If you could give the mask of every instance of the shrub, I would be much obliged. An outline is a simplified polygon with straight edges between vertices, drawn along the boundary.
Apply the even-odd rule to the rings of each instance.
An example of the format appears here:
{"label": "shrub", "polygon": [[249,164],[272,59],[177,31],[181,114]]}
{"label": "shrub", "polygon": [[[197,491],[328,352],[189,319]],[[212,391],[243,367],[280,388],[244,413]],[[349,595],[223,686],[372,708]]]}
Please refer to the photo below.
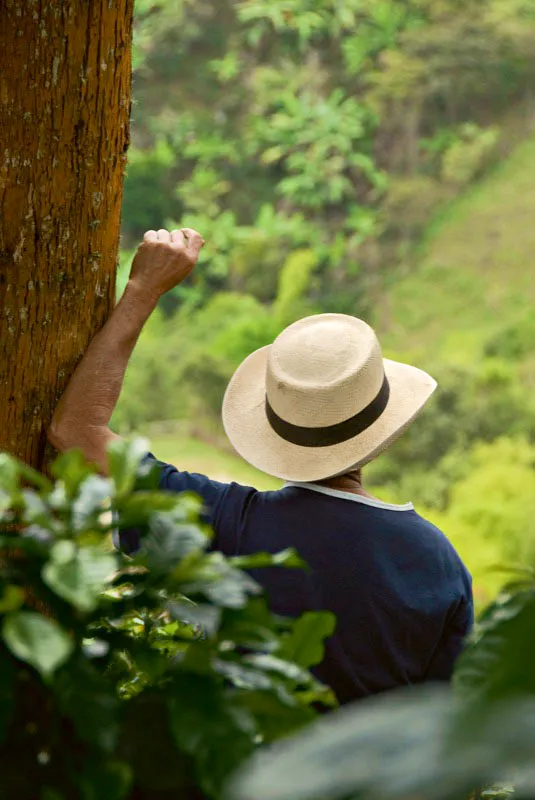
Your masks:
{"label": "shrub", "polygon": [[[270,742],[313,719],[312,703],[332,703],[329,692],[306,671],[317,658],[317,643],[334,628],[332,616],[312,613],[295,622],[270,615],[257,583],[243,570],[261,566],[299,567],[301,562],[293,551],[230,559],[210,550],[210,532],[198,521],[199,503],[195,498],[156,491],[158,471],[139,461],[149,443],[139,440],[110,446],[111,477],[100,477],[75,449],[61,456],[52,467],[55,483],[6,455],[0,454],[0,766],[3,800],[119,800],[123,798],[218,797],[224,777],[261,742]],[[114,551],[109,540],[113,525],[122,530],[137,526],[143,546],[133,558]]]}
{"label": "shrub", "polygon": [[457,664],[454,687],[428,686],[388,693],[333,713],[306,732],[252,761],[230,786],[227,797],[233,800],[338,800],[343,798],[389,800],[456,800],[469,797],[473,800],[506,800],[512,796],[525,799],[534,797],[535,731],[534,727],[535,687],[533,664],[532,632],[535,624],[535,571],[529,566],[512,570],[511,582],[480,619],[477,631]]}
{"label": "shrub", "polygon": [[462,126],[459,137],[448,147],[443,156],[441,175],[444,182],[461,187],[470,183],[476,178],[488,167],[496,153],[500,137],[499,129],[495,128],[482,129],[474,123]]}

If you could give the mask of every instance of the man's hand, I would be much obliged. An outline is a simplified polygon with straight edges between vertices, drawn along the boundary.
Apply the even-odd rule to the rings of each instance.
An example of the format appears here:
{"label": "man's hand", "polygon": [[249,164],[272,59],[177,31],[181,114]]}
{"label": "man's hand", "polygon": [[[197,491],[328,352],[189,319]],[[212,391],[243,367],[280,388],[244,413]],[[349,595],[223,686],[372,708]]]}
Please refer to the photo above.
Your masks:
{"label": "man's hand", "polygon": [[185,228],[180,230],[174,230],[170,232],[164,229],[146,232],[142,243],[139,247],[132,265],[129,279],[130,283],[150,296],[157,299],[185,279],[191,272],[197,262],[204,240],[199,233],[192,229]]}

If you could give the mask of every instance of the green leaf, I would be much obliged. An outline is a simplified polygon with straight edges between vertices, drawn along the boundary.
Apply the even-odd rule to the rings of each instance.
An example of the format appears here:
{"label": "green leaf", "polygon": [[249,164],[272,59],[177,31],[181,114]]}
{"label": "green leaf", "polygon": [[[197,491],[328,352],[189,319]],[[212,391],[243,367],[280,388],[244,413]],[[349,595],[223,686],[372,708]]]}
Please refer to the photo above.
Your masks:
{"label": "green leaf", "polygon": [[229,788],[226,796],[235,800],[332,800],[350,797],[354,800],[415,800],[450,800],[469,796],[475,787],[492,785],[505,776],[513,776],[519,797],[533,797],[535,778],[533,770],[533,743],[535,731],[535,701],[533,697],[523,697],[508,703],[490,704],[468,713],[447,687],[421,687],[417,689],[397,691],[363,701],[330,714],[302,733],[258,755],[240,772]]}
{"label": "green leaf", "polygon": [[19,481],[20,467],[17,461],[6,453],[0,453],[0,487],[8,496],[10,498],[18,491]]}
{"label": "green leaf", "polygon": [[508,594],[503,594],[492,604],[486,610],[479,621],[477,635],[461,654],[456,667],[455,680],[458,690],[469,697],[473,697],[476,693],[492,699],[507,697],[513,694],[535,694],[535,674],[532,668],[532,633],[535,627],[535,592],[531,589]]}
{"label": "green leaf", "polygon": [[222,675],[238,688],[252,690],[269,690],[273,688],[273,682],[269,675],[262,671],[244,665],[236,662],[228,661],[221,659],[215,659],[212,663],[215,670]]}
{"label": "green leaf", "polygon": [[72,542],[58,542],[51,550],[51,559],[44,567],[42,571],[43,580],[56,594],[82,611],[89,612],[97,607],[101,592],[105,589],[117,567],[116,555],[105,552],[96,547],[87,547],[73,551],[69,548],[65,548]]}
{"label": "green leaf", "polygon": [[80,449],[74,448],[63,453],[55,460],[51,466],[51,472],[54,477],[63,484],[67,501],[72,501],[76,495],[83,481],[96,472],[98,468],[93,464],[89,463]]}
{"label": "green leaf", "polygon": [[250,595],[261,594],[261,587],[251,578],[247,574],[229,567],[229,565],[223,565],[212,581],[207,581],[202,589],[205,596],[218,606],[229,608],[243,608],[247,603]]}
{"label": "green leaf", "polygon": [[38,494],[33,491],[24,489],[21,493],[24,505],[23,512],[23,519],[25,524],[39,524],[49,528],[50,518],[50,510],[47,505]]}
{"label": "green leaf", "polygon": [[171,602],[168,606],[172,618],[191,625],[199,626],[210,636],[214,635],[219,627],[222,612],[221,609],[207,604],[192,604],[184,602]]}
{"label": "green leaf", "polygon": [[74,648],[74,643],[58,623],[35,612],[20,611],[9,614],[5,619],[2,628],[2,636],[6,645],[16,657],[33,666],[45,677],[49,676],[62,664],[68,659]]}
{"label": "green leaf", "polygon": [[296,732],[305,725],[313,721],[316,716],[316,712],[312,708],[288,702],[288,698],[281,693],[276,694],[262,690],[257,691],[250,689],[240,693],[237,702],[247,708],[256,720],[265,742],[267,743]]}
{"label": "green leaf", "polygon": [[143,550],[135,560],[146,565],[153,575],[164,575],[171,574],[176,567],[187,556],[196,552],[201,553],[208,545],[209,541],[198,525],[175,521],[174,513],[164,513],[153,516],[149,526],[150,532],[143,538]]}
{"label": "green leaf", "polygon": [[114,506],[119,516],[118,521],[118,527],[130,527],[138,525],[146,525],[152,516],[159,512],[167,512],[172,511],[177,504],[178,498],[177,494],[166,493],[159,491],[137,491],[122,499]]}
{"label": "green leaf", "polygon": [[[273,747],[270,753],[253,759],[230,789],[229,796],[237,800],[244,800],[253,797],[257,800],[304,800],[352,797],[361,797],[360,790],[365,787],[370,790],[370,797],[389,797],[390,791],[377,795],[372,793],[374,779],[379,777],[379,763],[387,772],[384,777],[385,789],[391,780],[394,786],[401,785],[412,770],[417,774],[422,764],[436,766],[437,754],[433,753],[436,731],[448,723],[451,712],[451,698],[449,694],[436,699],[435,705],[427,695],[424,702],[416,703],[406,697],[386,697],[381,701],[362,701],[357,707],[334,712],[297,737],[284,740],[284,744]],[[422,747],[417,759],[409,749],[417,743]],[[390,753],[390,761],[386,763],[385,754]],[[428,743],[433,740],[433,749]],[[398,797],[407,796],[401,792]]]}
{"label": "green leaf", "polygon": [[13,663],[3,651],[0,656],[0,746],[5,740],[14,709],[15,701],[15,671]]}
{"label": "green leaf", "polygon": [[321,612],[306,612],[295,622],[292,632],[283,638],[283,644],[279,653],[280,657],[306,668],[317,665],[323,660],[324,652],[324,640],[333,634],[336,627],[336,616],[330,612],[323,611]]}
{"label": "green leaf", "polygon": [[294,548],[290,548],[275,554],[264,552],[260,552],[248,555],[238,556],[229,558],[229,562],[235,567],[243,569],[250,569],[268,567],[274,566],[290,568],[307,568],[306,564]]}
{"label": "green leaf", "polygon": [[251,665],[258,669],[271,673],[278,674],[291,681],[299,684],[306,685],[310,683],[312,679],[311,675],[305,670],[295,664],[268,654],[261,653],[244,656],[244,663]]}
{"label": "green leaf", "polygon": [[78,532],[89,526],[93,526],[98,523],[98,519],[113,493],[114,486],[112,481],[99,475],[91,475],[83,481],[79,488],[78,494],[71,506],[72,514],[72,525],[74,530]]}
{"label": "green leaf", "polygon": [[140,463],[144,455],[150,451],[150,444],[148,440],[139,436],[131,441],[120,439],[113,440],[108,446],[107,451],[109,460],[110,472],[110,476],[114,482],[117,495],[121,497],[125,496],[133,489]]}

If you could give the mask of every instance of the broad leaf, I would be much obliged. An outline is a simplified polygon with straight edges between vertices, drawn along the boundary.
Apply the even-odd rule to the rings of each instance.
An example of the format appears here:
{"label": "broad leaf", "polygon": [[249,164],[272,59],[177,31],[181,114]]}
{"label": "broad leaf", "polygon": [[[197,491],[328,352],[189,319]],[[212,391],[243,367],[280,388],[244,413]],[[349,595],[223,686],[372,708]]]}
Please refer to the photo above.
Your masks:
{"label": "broad leaf", "polygon": [[477,636],[461,655],[456,668],[455,679],[459,691],[466,695],[469,700],[474,698],[475,693],[494,699],[506,697],[512,694],[535,694],[535,676],[532,666],[532,637],[535,626],[535,591],[529,590],[510,594],[504,593],[486,610],[479,622]]}
{"label": "broad leaf", "polygon": [[156,514],[150,521],[149,532],[143,539],[143,550],[135,559],[146,565],[153,575],[166,575],[172,573],[175,568],[188,554],[197,552],[201,553],[208,546],[208,540],[196,525],[175,521],[172,513]]}
{"label": "broad leaf", "polygon": [[278,738],[295,732],[307,724],[313,721],[316,715],[312,708],[300,705],[295,702],[288,703],[288,697],[280,693],[267,692],[264,689],[257,691],[250,689],[241,692],[235,701],[247,708],[256,720],[266,742],[271,742]]}
{"label": "broad leaf", "polygon": [[245,663],[263,671],[280,675],[292,682],[303,685],[309,684],[312,679],[309,673],[295,664],[277,657],[267,654],[262,653],[243,656]]}
{"label": "broad leaf", "polygon": [[[443,776],[439,759],[441,743],[453,720],[453,708],[450,693],[426,693],[418,699],[414,694],[388,697],[361,703],[331,714],[298,736],[253,759],[230,789],[229,796],[238,800],[303,800],[355,797],[377,798],[418,796],[415,787],[423,770],[427,778],[432,773],[439,783]],[[448,787],[440,784],[437,796],[448,797]]]}
{"label": "broad leaf", "polygon": [[98,604],[100,594],[106,587],[117,565],[116,556],[94,547],[87,547],[76,550],[66,559],[65,546],[72,542],[59,542],[52,548],[51,559],[44,567],[42,571],[43,580],[56,594],[82,611],[88,612],[94,610]]}
{"label": "broad leaf", "polygon": [[92,475],[84,480],[79,489],[78,494],[71,506],[72,514],[72,524],[75,531],[79,531],[91,525],[97,524],[99,517],[103,510],[105,504],[109,499],[113,492],[113,483],[110,479],[97,475]]}
{"label": "broad leaf", "polygon": [[354,800],[457,800],[470,794],[474,787],[491,785],[502,779],[511,778],[517,786],[520,797],[532,797],[535,790],[535,774],[532,767],[535,756],[535,699],[529,698],[473,708],[469,713],[447,688],[423,687],[417,690],[403,690],[361,702],[332,713],[297,736],[255,757],[234,780],[226,796],[236,800],[332,800],[350,797]]}
{"label": "broad leaf", "polygon": [[73,642],[64,630],[54,621],[34,612],[20,611],[8,615],[5,619],[2,628],[2,636],[6,645],[16,657],[33,666],[44,676],[48,677],[62,664],[68,659],[74,648]]}
{"label": "broad leaf", "polygon": [[221,618],[221,609],[207,604],[195,604],[183,602],[171,602],[168,606],[169,612],[174,619],[193,625],[201,627],[210,637],[218,630]]}
{"label": "broad leaf", "polygon": [[152,516],[158,512],[169,512],[177,505],[178,497],[176,494],[166,493],[159,491],[137,491],[122,499],[117,502],[114,509],[119,515],[118,524],[120,528],[139,525],[146,525]]}
{"label": "broad leaf", "polygon": [[96,466],[88,462],[81,449],[75,448],[62,453],[51,465],[51,472],[54,477],[62,482],[65,492],[66,499],[72,501],[75,497],[83,481],[98,470]]}
{"label": "broad leaf", "polygon": [[251,569],[277,566],[275,567],[298,568],[306,568],[306,564],[300,557],[295,549],[290,548],[274,554],[263,552],[255,553],[250,555],[236,556],[229,559],[233,566],[243,569]]}
{"label": "broad leaf", "polygon": [[109,444],[107,449],[110,471],[110,475],[115,485],[117,495],[122,497],[128,494],[134,487],[139,466],[144,455],[149,452],[149,441],[141,436],[130,441],[120,439],[114,440]]}
{"label": "broad leaf", "polygon": [[250,596],[262,593],[261,586],[246,573],[232,567],[222,554],[218,552],[213,552],[181,571],[177,571],[176,577],[185,581],[180,591],[189,596],[203,595],[218,606],[237,609],[242,608],[246,605]]}
{"label": "broad leaf", "polygon": [[273,687],[273,680],[268,674],[252,667],[248,667],[237,662],[227,661],[220,659],[215,659],[212,663],[215,670],[231,682],[236,687],[241,689],[260,690],[271,690]]}
{"label": "broad leaf", "polygon": [[278,654],[282,658],[307,668],[321,663],[324,655],[324,640],[333,634],[336,627],[336,616],[329,612],[324,611],[320,612],[306,612],[295,622],[292,632],[283,639],[283,645]]}

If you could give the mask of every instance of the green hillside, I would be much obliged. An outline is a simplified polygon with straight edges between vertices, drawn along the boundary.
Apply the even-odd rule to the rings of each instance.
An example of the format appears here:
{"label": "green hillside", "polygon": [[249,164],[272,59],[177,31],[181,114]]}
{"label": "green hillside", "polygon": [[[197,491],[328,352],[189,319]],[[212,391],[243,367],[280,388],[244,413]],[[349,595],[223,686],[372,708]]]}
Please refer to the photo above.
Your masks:
{"label": "green hillside", "polygon": [[[385,309],[379,317],[379,327],[384,330],[386,347],[425,366],[446,363],[469,365],[480,360],[488,343],[509,329],[523,323],[527,327],[535,302],[535,138],[523,144],[487,177],[451,206],[431,228],[421,248],[422,256],[419,265],[392,286]],[[526,346],[523,360],[533,363]],[[523,369],[524,375],[533,377],[531,370]]]}
{"label": "green hillside", "polygon": [[395,446],[365,469],[365,481],[379,497],[396,502],[411,500],[453,540],[475,575],[479,602],[485,602],[502,579],[485,572],[495,561],[533,561],[535,550],[535,406],[535,292],[532,259],[535,248],[535,147],[532,90],[535,73],[535,17],[533,0],[325,0],[257,0],[247,3],[230,0],[137,0],[134,55],[134,112],[122,217],[123,255],[117,283],[120,292],[127,281],[131,258],[146,229],[186,227],[198,228],[207,242],[192,278],[166,294],[148,323],[132,357],[113,424],[118,433],[147,432],[151,423],[172,422],[167,435],[153,437],[154,454],[185,469],[268,488],[276,485],[224,449],[219,410],[227,382],[242,358],[271,341],[286,325],[308,314],[333,311],[358,315],[376,324],[387,355],[418,364],[437,378],[440,388],[420,419]]}

